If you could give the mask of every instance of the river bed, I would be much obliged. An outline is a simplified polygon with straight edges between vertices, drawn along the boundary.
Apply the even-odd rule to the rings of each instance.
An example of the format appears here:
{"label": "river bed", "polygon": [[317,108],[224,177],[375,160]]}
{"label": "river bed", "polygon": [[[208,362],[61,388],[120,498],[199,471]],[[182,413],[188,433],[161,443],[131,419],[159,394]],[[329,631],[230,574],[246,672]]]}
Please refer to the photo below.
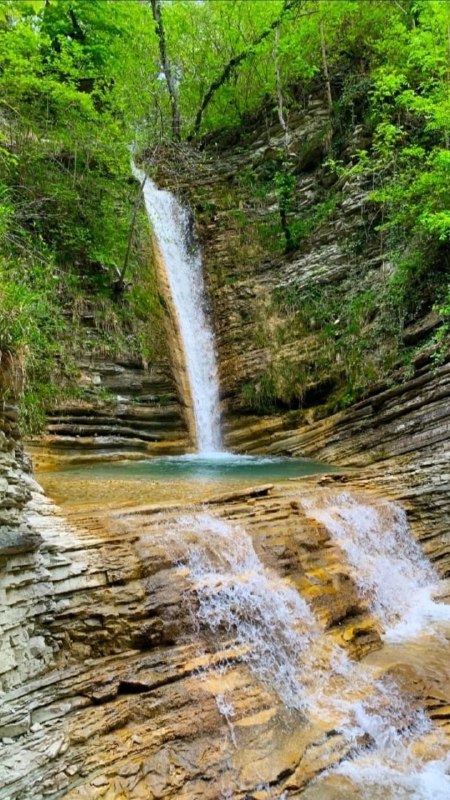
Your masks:
{"label": "river bed", "polygon": [[[307,460],[237,457],[226,454],[213,457],[190,456],[78,467],[40,474],[39,478],[49,495],[71,515],[87,514],[110,521],[112,534],[139,535],[139,559],[150,566],[161,553],[174,565],[157,589],[182,608],[189,597],[192,631],[180,633],[180,642],[194,646],[201,658],[211,658],[211,653],[236,652],[250,677],[245,680],[228,655],[220,669],[199,676],[204,699],[193,713],[201,714],[201,703],[213,696],[221,721],[212,737],[219,735],[226,753],[225,761],[214,769],[217,795],[203,795],[224,798],[339,800],[446,800],[450,797],[448,745],[450,607],[445,602],[448,591],[412,538],[404,511],[394,503],[340,487],[332,467]],[[364,630],[363,612],[382,639],[374,646],[346,650],[354,631]],[[306,554],[315,551],[315,531],[326,531],[325,550],[312,568]],[[300,527],[306,531],[305,556],[288,555]],[[351,610],[351,596],[343,601],[351,580],[359,598],[359,610]],[[348,604],[343,626],[332,624],[340,601]],[[256,698],[247,710],[242,688],[249,681]],[[309,747],[318,748],[313,767]],[[326,600],[333,584],[334,600]],[[186,798],[198,796],[188,788]],[[178,797],[168,789],[166,797]]]}

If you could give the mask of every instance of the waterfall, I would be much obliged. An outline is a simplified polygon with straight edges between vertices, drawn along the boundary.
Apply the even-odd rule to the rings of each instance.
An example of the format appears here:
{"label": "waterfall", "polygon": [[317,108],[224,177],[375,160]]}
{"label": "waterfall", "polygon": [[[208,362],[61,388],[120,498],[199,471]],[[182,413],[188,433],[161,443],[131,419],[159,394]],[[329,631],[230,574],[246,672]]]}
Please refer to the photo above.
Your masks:
{"label": "waterfall", "polygon": [[307,515],[324,524],[345,555],[361,594],[383,625],[386,640],[399,640],[412,637],[417,634],[432,621],[446,621],[450,619],[450,606],[435,602],[433,596],[437,589],[438,576],[412,537],[404,510],[394,503],[375,499],[370,504],[347,491],[329,498],[319,497],[301,500]]}
{"label": "waterfall", "polygon": [[[250,535],[239,525],[204,512],[188,515],[162,526],[161,537],[190,586],[187,595],[196,635],[221,651],[231,642],[239,648],[240,658],[268,689],[274,691],[289,713],[299,713],[320,728],[335,731],[343,740],[340,758],[304,790],[305,800],[352,797],[356,800],[444,800],[450,796],[450,758],[446,753],[446,743],[425,712],[391,675],[382,673],[368,664],[355,662],[328,636],[308,604],[288,581],[264,565],[257,554]],[[373,508],[348,492],[319,501],[304,502],[309,515],[325,523],[342,548],[350,565],[362,570],[359,589],[387,628],[420,611],[424,588],[432,586],[436,575],[411,537],[403,511],[393,503],[375,500]],[[240,750],[240,735],[233,722],[235,714],[231,689],[216,696],[217,708],[223,717],[233,749]],[[408,604],[401,603],[394,618],[390,612],[390,603],[399,604],[401,591],[408,592]]]}
{"label": "waterfall", "polygon": [[[156,243],[163,265],[176,318],[176,324],[182,347],[184,365],[187,373],[189,398],[183,398],[187,405],[191,405],[193,423],[192,427],[198,451],[203,454],[221,452],[221,440],[218,377],[216,362],[214,339],[205,308],[205,293],[201,255],[198,247],[193,238],[190,214],[169,191],[160,190],[147,176],[143,190],[146,210],[156,239]],[[133,176],[143,184],[146,174],[132,163]]]}

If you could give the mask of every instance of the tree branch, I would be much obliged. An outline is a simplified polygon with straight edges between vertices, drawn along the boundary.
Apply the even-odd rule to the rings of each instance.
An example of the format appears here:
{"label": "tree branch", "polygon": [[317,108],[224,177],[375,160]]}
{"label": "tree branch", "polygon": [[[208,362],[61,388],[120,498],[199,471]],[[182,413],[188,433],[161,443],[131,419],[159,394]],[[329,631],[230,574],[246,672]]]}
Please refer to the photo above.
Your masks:
{"label": "tree branch", "polygon": [[291,9],[302,4],[303,0],[284,0],[284,4],[282,10],[277,18],[255,39],[240,53],[230,59],[223,69],[221,74],[212,81],[203,98],[195,119],[193,128],[187,140],[192,140],[198,133],[202,123],[204,112],[219,88],[229,79],[231,75],[247,57],[251,55],[256,47],[269,37],[272,32],[277,29],[284,17]]}

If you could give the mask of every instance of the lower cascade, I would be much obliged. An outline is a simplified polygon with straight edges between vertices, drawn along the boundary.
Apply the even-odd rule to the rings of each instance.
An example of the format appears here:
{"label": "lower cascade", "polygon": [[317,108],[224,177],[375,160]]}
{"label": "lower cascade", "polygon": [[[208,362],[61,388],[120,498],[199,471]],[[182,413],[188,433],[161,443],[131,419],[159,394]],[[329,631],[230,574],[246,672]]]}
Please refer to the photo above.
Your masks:
{"label": "lower cascade", "polygon": [[[450,795],[447,688],[450,606],[441,601],[447,588],[414,541],[402,508],[371,493],[339,485],[342,476],[320,476],[245,487],[243,479],[218,496],[216,482],[203,484],[203,495],[192,499],[192,480],[172,477],[172,498],[158,505],[158,480],[129,477],[102,479],[94,469],[89,481],[97,487],[88,498],[85,475],[68,470],[58,475],[65,520],[46,501],[35,496],[27,524],[39,526],[46,544],[38,555],[21,551],[11,557],[0,580],[6,601],[1,623],[7,634],[8,650],[2,653],[0,709],[0,800],[144,800],[157,797],[180,800],[446,800]],[[126,504],[122,491],[137,501]],[[36,621],[31,614],[39,597]],[[43,616],[45,626],[32,631]]]}
{"label": "lower cascade", "polygon": [[[204,512],[180,517],[169,527],[163,526],[165,542],[188,583],[186,597],[196,635],[210,648],[221,650],[231,639],[240,659],[267,689],[277,694],[291,723],[299,715],[315,724],[331,726],[341,740],[342,755],[337,765],[324,771],[300,796],[314,800],[333,798],[444,800],[450,797],[450,762],[444,737],[412,694],[403,688],[395,677],[380,675],[375,666],[353,661],[327,634],[308,603],[291,584],[262,563],[247,532],[241,526]],[[317,495],[302,502],[309,517],[321,520],[345,555],[364,600],[378,617],[384,639],[410,644],[426,624],[428,636],[439,638],[439,629],[434,623],[450,623],[450,607],[433,601],[437,576],[412,538],[403,510],[392,502],[365,503],[347,492],[321,502]],[[216,695],[217,706],[225,722],[232,747],[240,751],[240,731],[234,724],[233,690]],[[261,775],[260,797],[289,798],[289,790],[274,794]],[[231,791],[222,797],[242,796]]]}

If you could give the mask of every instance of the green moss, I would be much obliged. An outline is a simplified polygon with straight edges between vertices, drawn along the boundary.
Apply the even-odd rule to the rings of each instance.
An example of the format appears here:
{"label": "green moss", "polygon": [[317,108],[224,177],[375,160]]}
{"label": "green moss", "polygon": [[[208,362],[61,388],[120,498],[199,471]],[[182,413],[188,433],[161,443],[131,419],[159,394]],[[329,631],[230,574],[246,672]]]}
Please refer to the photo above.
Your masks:
{"label": "green moss", "polygon": [[[354,275],[349,281],[337,286],[318,286],[305,290],[294,286],[277,290],[274,296],[274,307],[289,319],[281,324],[283,342],[296,341],[306,336],[312,336],[314,340],[314,361],[303,367],[304,382],[303,386],[294,370],[285,370],[285,384],[278,397],[288,398],[291,405],[297,401],[301,406],[308,381],[328,383],[330,395],[327,401],[329,411],[347,407],[362,397],[375,384],[390,379],[393,369],[402,368],[401,354],[405,352],[401,339],[403,316],[392,292],[391,283],[383,281],[382,276],[364,278]],[[405,361],[405,374],[408,368]]]}

